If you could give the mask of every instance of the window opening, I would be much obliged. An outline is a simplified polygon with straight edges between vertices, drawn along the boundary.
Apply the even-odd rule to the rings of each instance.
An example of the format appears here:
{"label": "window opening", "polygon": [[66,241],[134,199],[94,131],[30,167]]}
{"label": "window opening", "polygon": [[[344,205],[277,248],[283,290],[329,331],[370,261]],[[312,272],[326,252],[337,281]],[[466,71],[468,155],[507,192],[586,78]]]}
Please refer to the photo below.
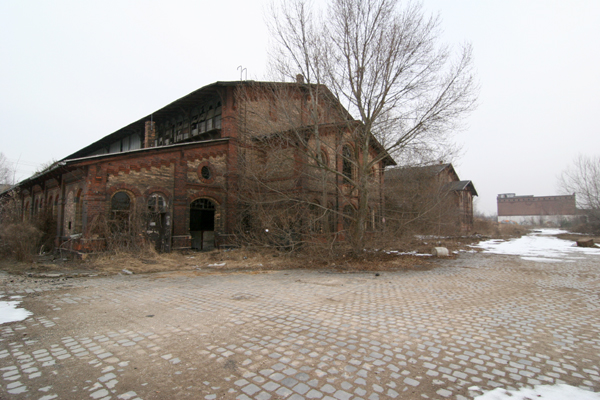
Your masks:
{"label": "window opening", "polygon": [[149,212],[154,213],[165,213],[167,209],[167,206],[165,198],[160,194],[156,193],[152,194],[151,194],[149,198],[147,203],[148,209]]}
{"label": "window opening", "polygon": [[129,195],[125,192],[121,191],[114,194],[111,200],[111,210],[113,226],[113,229],[119,231],[125,231],[129,229],[129,225],[131,210],[131,199]]}
{"label": "window opening", "polygon": [[342,152],[342,174],[344,177],[344,184],[350,184],[353,177],[352,153],[351,149],[348,145],[344,145]]}
{"label": "window opening", "polygon": [[206,180],[207,180],[211,179],[212,175],[210,168],[207,166],[203,166],[201,169],[201,177]]}

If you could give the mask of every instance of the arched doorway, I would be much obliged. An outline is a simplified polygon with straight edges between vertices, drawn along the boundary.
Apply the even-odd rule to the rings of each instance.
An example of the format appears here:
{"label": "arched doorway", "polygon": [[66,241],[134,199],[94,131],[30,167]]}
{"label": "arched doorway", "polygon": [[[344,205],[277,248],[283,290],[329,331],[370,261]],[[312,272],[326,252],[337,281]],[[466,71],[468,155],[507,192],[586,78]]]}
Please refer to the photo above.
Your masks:
{"label": "arched doorway", "polygon": [[214,236],[215,220],[215,204],[211,201],[207,199],[197,199],[190,204],[190,234],[192,238],[192,249],[199,250],[209,250],[214,249],[215,235]]}

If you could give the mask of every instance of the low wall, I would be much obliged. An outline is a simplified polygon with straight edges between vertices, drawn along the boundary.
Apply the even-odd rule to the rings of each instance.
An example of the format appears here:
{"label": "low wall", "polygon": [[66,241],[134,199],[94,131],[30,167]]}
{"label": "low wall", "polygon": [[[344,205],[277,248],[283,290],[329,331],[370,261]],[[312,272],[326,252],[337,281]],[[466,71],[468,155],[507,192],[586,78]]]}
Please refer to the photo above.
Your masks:
{"label": "low wall", "polygon": [[560,226],[565,223],[569,223],[574,221],[579,217],[576,215],[540,215],[534,216],[530,215],[520,216],[504,216],[498,215],[498,223],[505,223],[522,225],[551,226]]}

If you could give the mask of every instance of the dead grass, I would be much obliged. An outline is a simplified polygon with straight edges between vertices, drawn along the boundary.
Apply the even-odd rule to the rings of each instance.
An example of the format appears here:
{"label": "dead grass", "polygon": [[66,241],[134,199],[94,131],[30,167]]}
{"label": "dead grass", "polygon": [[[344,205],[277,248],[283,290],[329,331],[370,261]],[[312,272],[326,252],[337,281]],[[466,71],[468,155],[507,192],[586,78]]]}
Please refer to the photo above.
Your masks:
{"label": "dead grass", "polygon": [[214,250],[209,252],[175,252],[168,254],[152,254],[142,255],[123,252],[89,257],[85,260],[77,260],[53,259],[49,257],[38,257],[32,262],[20,262],[5,259],[0,261],[0,269],[9,273],[36,276],[43,276],[60,273],[67,276],[88,275],[103,275],[126,274],[125,270],[135,274],[143,274],[161,272],[170,272],[200,274],[245,272],[254,273],[291,269],[326,269],[342,272],[376,271],[431,268],[434,264],[426,257],[388,254],[383,251],[365,252],[364,256],[358,257],[343,255],[325,258],[314,257],[314,255],[300,253],[291,255],[268,249],[249,249]]}
{"label": "dead grass", "polygon": [[19,262],[9,259],[0,260],[0,270],[15,274],[28,274],[36,276],[58,273],[69,276],[84,275],[104,275],[125,274],[124,270],[137,274],[168,272],[183,274],[259,273],[290,269],[323,269],[342,272],[411,270],[416,269],[422,270],[435,267],[437,261],[431,257],[391,254],[387,252],[391,251],[430,254],[433,247],[446,247],[451,252],[469,248],[468,246],[488,237],[501,238],[520,236],[529,230],[519,226],[497,224],[487,231],[488,235],[478,235],[458,237],[421,237],[411,236],[402,240],[390,239],[377,250],[366,251],[361,256],[351,256],[341,248],[336,255],[322,251],[303,251],[291,254],[268,248],[246,248],[197,252],[190,251],[159,254],[149,248],[134,252],[120,251],[89,256],[84,260],[55,259],[51,256],[34,257],[33,262]]}
{"label": "dead grass", "polygon": [[566,233],[564,234],[560,234],[556,236],[560,239],[567,240],[575,242],[579,240],[586,239],[593,239],[595,244],[600,244],[600,236],[588,235],[582,234]]}

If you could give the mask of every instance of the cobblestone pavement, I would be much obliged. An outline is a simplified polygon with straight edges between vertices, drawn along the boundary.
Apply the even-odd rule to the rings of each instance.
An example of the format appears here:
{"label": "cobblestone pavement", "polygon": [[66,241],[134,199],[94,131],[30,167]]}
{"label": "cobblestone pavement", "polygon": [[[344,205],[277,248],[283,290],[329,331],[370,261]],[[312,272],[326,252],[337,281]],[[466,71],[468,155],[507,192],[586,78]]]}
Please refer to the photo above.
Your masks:
{"label": "cobblestone pavement", "polygon": [[499,386],[509,389],[540,384],[565,383],[600,392],[600,272],[596,258],[587,255],[572,263],[535,263],[510,256],[463,254],[456,260],[444,261],[435,269],[398,272],[344,274],[296,270],[279,272],[212,275],[180,273],[76,279],[58,282],[0,276],[0,295],[23,295],[22,306],[34,313],[28,320],[0,325],[0,398],[31,399],[291,399],[470,399],[482,392],[468,390],[475,385],[487,391]]}

